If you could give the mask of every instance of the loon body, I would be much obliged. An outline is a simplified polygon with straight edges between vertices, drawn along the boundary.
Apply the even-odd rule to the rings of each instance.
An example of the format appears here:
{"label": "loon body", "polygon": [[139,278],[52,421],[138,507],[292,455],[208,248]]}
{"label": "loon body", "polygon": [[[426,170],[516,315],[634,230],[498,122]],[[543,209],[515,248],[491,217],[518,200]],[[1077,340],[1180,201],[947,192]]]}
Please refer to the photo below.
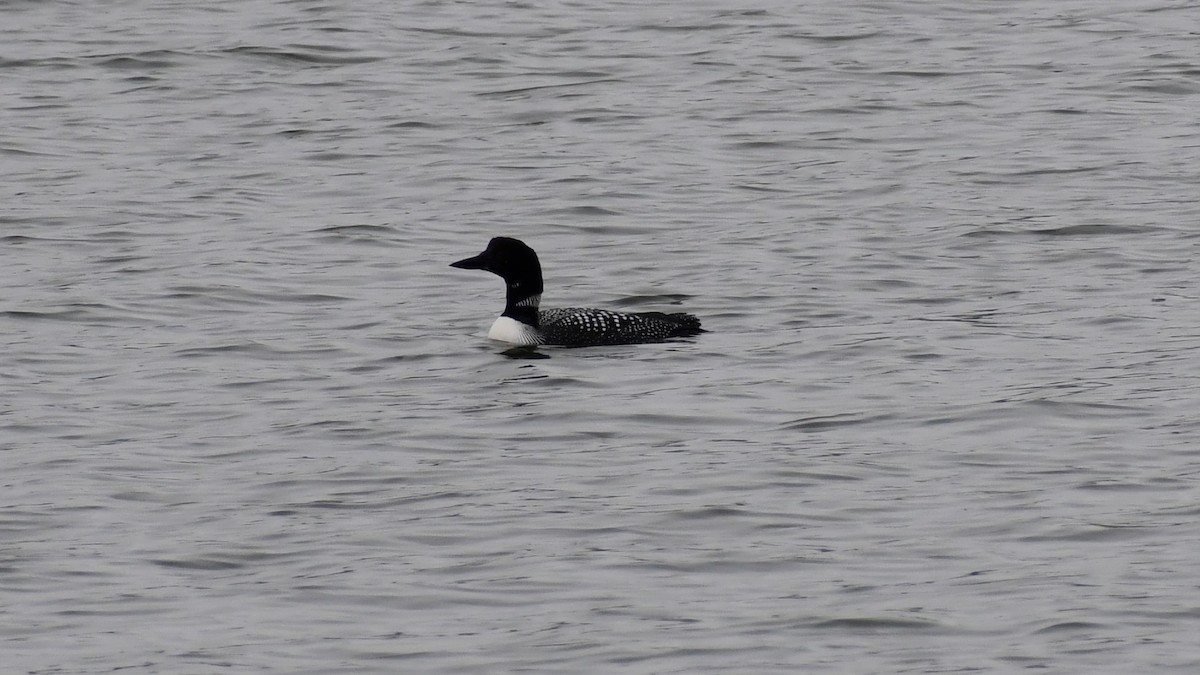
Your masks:
{"label": "loon body", "polygon": [[520,346],[546,345],[581,346],[615,345],[660,342],[673,338],[691,336],[703,332],[697,317],[684,313],[640,312],[629,313],[587,308],[539,309],[543,285],[540,263],[534,250],[517,239],[496,236],[489,243],[485,251],[477,256],[452,263],[451,267],[489,271],[503,278],[507,285],[506,305],[503,313],[493,324],[489,332],[490,338]]}

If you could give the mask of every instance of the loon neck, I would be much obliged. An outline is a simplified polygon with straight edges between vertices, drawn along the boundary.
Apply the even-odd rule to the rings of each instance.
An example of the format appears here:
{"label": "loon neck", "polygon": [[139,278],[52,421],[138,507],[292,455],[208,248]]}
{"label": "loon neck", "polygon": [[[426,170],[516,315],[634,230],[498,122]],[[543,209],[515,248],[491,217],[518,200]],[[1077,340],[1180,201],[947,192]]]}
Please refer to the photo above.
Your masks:
{"label": "loon neck", "polygon": [[540,288],[533,294],[529,294],[528,289],[519,285],[509,284],[507,289],[506,306],[502,316],[509,317],[535,328],[539,326],[539,307],[541,295]]}

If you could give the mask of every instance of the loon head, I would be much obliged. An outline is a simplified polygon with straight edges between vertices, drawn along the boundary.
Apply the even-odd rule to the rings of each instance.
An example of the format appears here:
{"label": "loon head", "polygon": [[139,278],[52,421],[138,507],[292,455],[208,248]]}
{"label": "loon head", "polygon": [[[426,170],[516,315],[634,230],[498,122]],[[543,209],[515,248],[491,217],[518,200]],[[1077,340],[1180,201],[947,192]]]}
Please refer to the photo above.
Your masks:
{"label": "loon head", "polygon": [[511,318],[536,328],[538,324],[538,308],[543,288],[543,283],[540,263],[534,250],[521,241],[510,237],[495,237],[489,243],[486,249],[479,255],[452,263],[451,267],[463,269],[477,269],[491,272],[503,278],[507,285],[506,306],[502,316]]}
{"label": "loon head", "polygon": [[542,277],[540,263],[534,250],[518,239],[506,237],[495,237],[489,243],[486,249],[479,255],[452,263],[451,267],[466,269],[479,269],[493,273],[503,278],[508,286],[509,294],[515,296],[515,300],[520,301],[542,293]]}
{"label": "loon head", "polygon": [[466,269],[480,269],[499,275],[507,281],[520,281],[531,277],[541,278],[540,263],[534,250],[520,240],[508,237],[494,237],[489,243],[485,251],[476,256],[452,263],[451,267]]}

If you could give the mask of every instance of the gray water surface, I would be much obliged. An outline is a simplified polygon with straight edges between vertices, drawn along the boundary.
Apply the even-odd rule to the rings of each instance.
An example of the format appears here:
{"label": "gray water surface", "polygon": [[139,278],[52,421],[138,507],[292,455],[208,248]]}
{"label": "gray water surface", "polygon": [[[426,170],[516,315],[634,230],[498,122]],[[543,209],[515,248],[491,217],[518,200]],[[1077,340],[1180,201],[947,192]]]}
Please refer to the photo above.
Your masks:
{"label": "gray water surface", "polygon": [[[1200,170],[1200,17],[1189,3],[983,2],[535,3],[226,1],[206,3],[0,3],[0,241],[0,660],[13,673],[697,673],[1196,672],[1200,665],[1200,321],[1196,289]],[[510,359],[485,334],[504,299],[497,277],[447,267],[501,234],[523,238],[542,255],[547,304],[695,312],[711,332],[670,344],[542,351],[544,359]]]}

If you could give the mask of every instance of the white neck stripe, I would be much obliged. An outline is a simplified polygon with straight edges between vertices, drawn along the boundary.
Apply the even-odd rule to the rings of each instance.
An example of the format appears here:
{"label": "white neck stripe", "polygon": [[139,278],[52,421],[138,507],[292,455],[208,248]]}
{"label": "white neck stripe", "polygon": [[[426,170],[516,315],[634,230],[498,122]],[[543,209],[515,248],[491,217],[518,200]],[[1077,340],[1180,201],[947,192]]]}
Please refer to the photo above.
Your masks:
{"label": "white neck stripe", "polygon": [[539,307],[541,296],[541,294],[537,294],[524,299],[516,303],[515,307],[531,307],[535,308]]}

